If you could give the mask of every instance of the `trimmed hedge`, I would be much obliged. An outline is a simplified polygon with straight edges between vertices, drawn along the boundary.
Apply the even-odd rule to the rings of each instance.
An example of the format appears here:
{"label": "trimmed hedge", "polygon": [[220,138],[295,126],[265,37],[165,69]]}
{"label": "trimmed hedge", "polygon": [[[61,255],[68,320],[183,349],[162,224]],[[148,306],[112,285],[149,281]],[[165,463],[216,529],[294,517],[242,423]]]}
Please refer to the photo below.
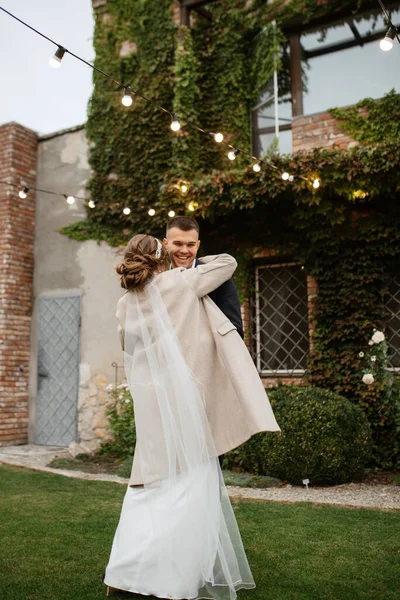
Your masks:
{"label": "trimmed hedge", "polygon": [[371,456],[371,434],[370,427],[361,409],[343,397],[327,390],[314,387],[290,386],[282,386],[268,392],[276,418],[281,428],[281,433],[264,433],[256,435],[240,447],[226,455],[223,468],[231,469],[237,467],[258,475],[270,475],[294,484],[301,484],[303,479],[308,478],[312,484],[341,484],[362,476],[366,465]]}

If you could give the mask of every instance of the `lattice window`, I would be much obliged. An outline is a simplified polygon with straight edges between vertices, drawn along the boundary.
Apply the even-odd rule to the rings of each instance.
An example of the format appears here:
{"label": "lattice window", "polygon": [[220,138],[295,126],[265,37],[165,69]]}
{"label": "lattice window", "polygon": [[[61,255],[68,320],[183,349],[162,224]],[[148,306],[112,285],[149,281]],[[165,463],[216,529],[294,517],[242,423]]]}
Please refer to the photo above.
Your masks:
{"label": "lattice window", "polygon": [[388,354],[393,368],[400,371],[400,273],[391,278],[389,286],[389,292],[386,301],[386,308],[389,314],[389,318],[386,325],[386,332],[388,347]]}
{"label": "lattice window", "polygon": [[255,293],[252,328],[253,337],[252,342],[252,350],[257,367],[261,375],[301,374],[305,372],[309,350],[308,306],[307,297],[307,284],[306,275],[299,265],[290,263],[286,264],[261,266],[256,268],[255,279]]}

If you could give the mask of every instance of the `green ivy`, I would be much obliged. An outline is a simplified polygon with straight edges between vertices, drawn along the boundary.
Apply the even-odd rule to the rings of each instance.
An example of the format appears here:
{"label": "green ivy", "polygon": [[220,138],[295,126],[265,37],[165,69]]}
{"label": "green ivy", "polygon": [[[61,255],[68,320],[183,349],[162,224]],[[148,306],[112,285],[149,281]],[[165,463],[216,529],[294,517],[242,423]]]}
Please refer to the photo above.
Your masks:
{"label": "green ivy", "polygon": [[350,107],[342,109],[336,108],[330,110],[331,115],[339,120],[339,126],[352,137],[356,140],[366,143],[379,143],[385,140],[398,140],[400,137],[400,95],[393,89],[381,99],[375,100],[371,98],[367,98]]}
{"label": "green ivy", "polygon": [[[264,0],[221,0],[206,7],[213,15],[212,23],[197,16],[190,31],[185,29],[179,39],[169,0],[110,0],[96,12],[95,34],[96,66],[115,75],[151,99],[182,116],[182,130],[177,134],[171,133],[169,116],[136,96],[129,110],[121,105],[122,91],[96,72],[87,125],[92,175],[89,188],[97,207],[88,212],[87,220],[62,229],[74,239],[99,239],[114,245],[124,244],[135,232],[145,231],[162,236],[169,208],[186,215],[188,202],[196,203],[203,248],[205,252],[227,249],[240,257],[236,279],[242,299],[251,291],[251,257],[258,248],[275,248],[281,256],[300,262],[318,283],[318,296],[313,317],[314,349],[310,362],[308,378],[313,383],[340,393],[363,407],[373,427],[375,448],[383,448],[380,457],[375,453],[377,463],[394,463],[392,406],[386,406],[379,386],[366,390],[360,379],[359,349],[365,345],[372,329],[385,327],[384,296],[391,269],[400,269],[400,186],[399,97],[392,92],[376,104],[367,99],[349,111],[334,112],[353,137],[366,143],[346,152],[319,149],[286,157],[278,156],[257,175],[244,155],[250,148],[250,111],[279,61],[279,47],[285,47],[283,31],[288,23],[304,24],[323,17],[344,14],[345,10],[357,20],[357,11],[372,2],[300,0],[268,2]],[[191,128],[188,121],[214,132],[223,131],[228,142],[244,151],[232,164],[226,157],[226,150],[209,137]],[[124,40],[136,44],[129,56],[119,56]],[[190,182],[188,194],[182,195],[178,187],[182,181]],[[281,180],[283,169],[294,175],[293,183]],[[364,108],[369,118],[360,121],[357,110]],[[310,183],[315,178],[321,179],[320,189],[314,189]],[[132,210],[129,216],[121,214],[125,204]],[[149,218],[147,209],[154,208],[157,216]],[[283,67],[281,81],[286,81]]]}

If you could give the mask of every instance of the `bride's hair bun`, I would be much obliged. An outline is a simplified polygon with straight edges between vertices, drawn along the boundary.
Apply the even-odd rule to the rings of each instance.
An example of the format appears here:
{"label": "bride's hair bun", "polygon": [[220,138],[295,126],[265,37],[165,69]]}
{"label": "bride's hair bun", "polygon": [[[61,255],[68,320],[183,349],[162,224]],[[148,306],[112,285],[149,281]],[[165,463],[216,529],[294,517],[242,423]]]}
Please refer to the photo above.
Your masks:
{"label": "bride's hair bun", "polygon": [[123,262],[116,267],[116,271],[120,276],[121,285],[124,289],[131,290],[135,289],[140,290],[148,283],[155,273],[161,267],[167,267],[169,260],[168,253],[162,244],[160,257],[156,259],[157,250],[159,246],[157,239],[152,236],[145,234],[136,234],[128,243],[125,250]]}

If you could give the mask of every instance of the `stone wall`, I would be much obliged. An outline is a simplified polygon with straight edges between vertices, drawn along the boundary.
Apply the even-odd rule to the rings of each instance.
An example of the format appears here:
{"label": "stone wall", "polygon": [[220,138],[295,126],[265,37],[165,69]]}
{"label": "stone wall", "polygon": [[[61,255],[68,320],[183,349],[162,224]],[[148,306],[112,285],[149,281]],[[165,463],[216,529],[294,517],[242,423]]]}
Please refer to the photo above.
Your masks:
{"label": "stone wall", "polygon": [[[25,199],[21,199],[18,193],[20,188],[0,183],[0,376],[0,445],[22,444],[28,441],[28,389],[30,329],[31,325],[35,208],[35,194],[31,190]],[[0,181],[19,186],[35,187],[36,173],[37,137],[35,133],[16,123],[9,123],[0,127]]]}

